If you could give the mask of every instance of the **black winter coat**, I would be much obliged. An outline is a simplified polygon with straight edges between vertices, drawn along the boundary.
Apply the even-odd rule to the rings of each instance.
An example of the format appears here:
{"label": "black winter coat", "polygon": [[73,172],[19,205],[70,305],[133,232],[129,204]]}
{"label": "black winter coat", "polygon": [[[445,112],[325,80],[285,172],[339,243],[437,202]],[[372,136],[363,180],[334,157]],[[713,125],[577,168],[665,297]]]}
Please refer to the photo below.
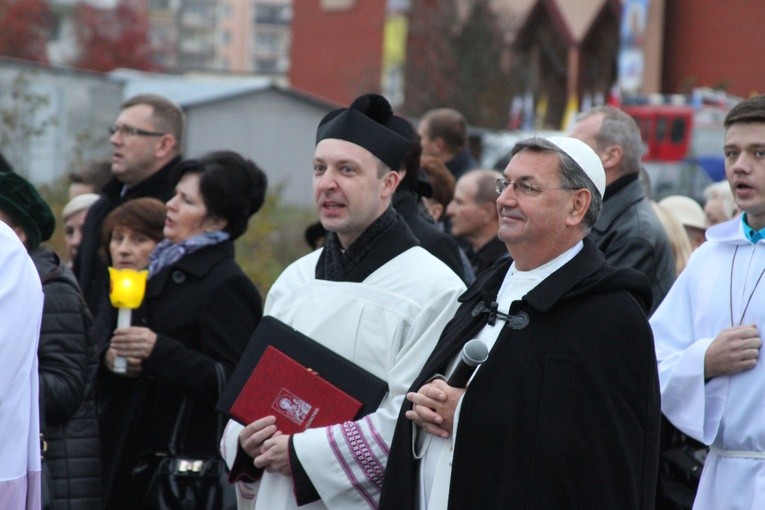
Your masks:
{"label": "black winter coat", "polygon": [[45,421],[40,425],[48,447],[44,457],[52,476],[52,491],[56,509],[75,510],[94,509],[100,506],[101,484],[100,448],[93,386],[97,356],[96,346],[88,331],[92,321],[73,274],[59,259],[55,253],[43,246],[29,252],[41,278],[44,295],[44,303],[38,352],[42,417]]}
{"label": "black winter coat", "polygon": [[466,147],[456,154],[454,158],[447,162],[445,164],[456,180],[469,171],[475,169],[480,168],[480,164],[475,159],[469,149]]}
{"label": "black winter coat", "polygon": [[506,244],[496,236],[490,240],[476,252],[468,251],[468,258],[477,277],[484,271],[500,261],[509,259],[509,255]]}
{"label": "black winter coat", "polygon": [[[652,334],[645,315],[650,306],[650,289],[644,276],[633,270],[605,267],[602,253],[586,238],[582,251],[509,308],[516,319],[504,325],[487,361],[482,364],[463,396],[453,458],[449,510],[562,509],[653,509],[658,462],[660,404],[657,371]],[[411,389],[416,392],[435,373],[442,373],[468,340],[475,337],[489,319],[481,305],[492,302],[509,268],[509,261],[484,272],[460,298],[461,305],[452,321],[446,326],[437,345]],[[418,466],[412,455],[412,423],[403,415],[412,405],[405,400],[399,417],[384,478],[380,510],[416,509]]]}
{"label": "black winter coat", "polygon": [[172,171],[180,161],[180,157],[176,157],[150,177],[131,188],[122,196],[123,184],[114,177],[102,188],[101,198],[89,208],[83,228],[82,239],[73,262],[73,268],[89,308],[94,316],[98,315],[102,306],[108,308],[109,304],[108,292],[109,278],[106,263],[98,251],[101,245],[101,230],[104,219],[117,207],[130,199],[146,197],[156,198],[164,202],[168,201],[174,193]]}
{"label": "black winter coat", "polygon": [[602,251],[608,264],[617,268],[634,268],[644,273],[651,283],[653,302],[649,315],[656,309],[675,281],[675,265],[674,256],[667,235],[660,221],[652,209],[637,175],[628,175],[614,182],[606,189],[605,198],[600,216],[590,232],[589,237]]}
{"label": "black winter coat", "polygon": [[394,195],[392,207],[405,219],[408,226],[423,248],[443,262],[459,276],[467,284],[475,278],[473,274],[467,275],[460,252],[462,250],[452,236],[440,230],[433,224],[428,222],[426,218],[422,216],[417,207],[417,196],[411,191],[404,189],[398,189]]}
{"label": "black winter coat", "polygon": [[152,354],[142,363],[142,375],[135,380],[108,372],[103,362],[103,353],[112,332],[106,332],[107,339],[101,338],[102,348],[99,373],[99,400],[103,403],[100,419],[106,478],[107,509],[133,508],[136,492],[142,491],[130,475],[141,454],[166,451],[181,402],[186,397],[194,401],[182,452],[208,456],[218,455],[218,414],[214,409],[218,398],[216,362],[221,364],[228,375],[232,372],[262,316],[261,298],[256,288],[235,262],[233,242],[227,241],[190,253],[149,279],[143,304],[132,315],[132,325],[148,327],[158,335]]}

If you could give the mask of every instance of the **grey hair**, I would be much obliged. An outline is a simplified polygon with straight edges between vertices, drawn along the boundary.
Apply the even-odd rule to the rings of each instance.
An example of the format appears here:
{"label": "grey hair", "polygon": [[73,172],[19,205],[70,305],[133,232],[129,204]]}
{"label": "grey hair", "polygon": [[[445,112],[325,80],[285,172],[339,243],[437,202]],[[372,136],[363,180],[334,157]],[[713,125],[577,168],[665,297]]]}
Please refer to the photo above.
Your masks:
{"label": "grey hair", "polygon": [[612,145],[619,145],[622,149],[623,156],[621,168],[621,175],[637,173],[641,170],[641,160],[644,150],[644,146],[638,125],[630,115],[619,109],[609,106],[602,106],[589,109],[578,116],[577,122],[598,114],[603,114],[603,122],[600,130],[595,136],[595,141],[597,145],[597,151],[602,151]]}
{"label": "grey hair", "polygon": [[555,144],[543,138],[532,137],[517,142],[511,152],[511,158],[517,154],[526,150],[539,153],[553,153],[558,156],[560,163],[558,171],[562,187],[573,190],[586,189],[590,192],[592,199],[584,218],[584,222],[588,229],[594,225],[598,218],[602,208],[602,197],[594,182],[588,176],[577,162]]}
{"label": "grey hair", "polygon": [[475,178],[476,185],[475,202],[479,204],[492,203],[496,203],[497,198],[496,185],[497,179],[504,177],[501,173],[492,169],[479,169],[471,170],[465,173],[461,178],[469,175]]}

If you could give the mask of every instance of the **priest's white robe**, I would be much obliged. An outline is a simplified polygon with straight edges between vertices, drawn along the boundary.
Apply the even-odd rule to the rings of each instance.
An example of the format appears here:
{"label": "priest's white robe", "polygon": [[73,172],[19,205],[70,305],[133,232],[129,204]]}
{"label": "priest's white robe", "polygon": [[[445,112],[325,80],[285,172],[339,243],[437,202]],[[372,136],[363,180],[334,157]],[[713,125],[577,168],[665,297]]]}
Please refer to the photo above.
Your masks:
{"label": "priest's white robe", "polygon": [[753,244],[745,237],[740,217],[707,229],[707,242],[694,252],[687,266],[650,320],[654,335],[658,362],[663,412],[678,429],[711,447],[702,474],[694,506],[694,510],[741,509],[765,508],[765,361],[761,355],[755,368],[733,375],[715,377],[704,383],[704,359],[706,350],[721,330],[740,324],[756,326],[761,337],[765,334],[765,277],[757,283],[759,277],[765,273],[765,239]]}
{"label": "priest's white robe", "polygon": [[0,510],[36,510],[41,508],[41,479],[38,372],[37,351],[43,302],[43,295],[40,280],[34,265],[15,233],[4,223],[0,221],[0,362],[3,366],[0,370]]}
{"label": "priest's white robe", "polygon": [[[377,411],[357,421],[309,430],[293,436],[295,451],[304,470],[321,496],[321,500],[301,507],[310,510],[329,508],[334,510],[376,508],[390,444],[398,415],[405,394],[435,345],[443,328],[452,317],[458,306],[457,298],[465,289],[463,282],[447,266],[420,247],[413,247],[384,264],[360,283],[317,280],[314,275],[320,250],[304,257],[289,266],[275,282],[266,299],[264,314],[274,316],[388,382],[388,393]],[[277,510],[296,508],[292,478],[275,473],[264,473],[260,481],[252,484],[236,483],[240,509]],[[220,448],[230,467],[236,455],[238,435],[242,427],[234,422],[229,422]]]}

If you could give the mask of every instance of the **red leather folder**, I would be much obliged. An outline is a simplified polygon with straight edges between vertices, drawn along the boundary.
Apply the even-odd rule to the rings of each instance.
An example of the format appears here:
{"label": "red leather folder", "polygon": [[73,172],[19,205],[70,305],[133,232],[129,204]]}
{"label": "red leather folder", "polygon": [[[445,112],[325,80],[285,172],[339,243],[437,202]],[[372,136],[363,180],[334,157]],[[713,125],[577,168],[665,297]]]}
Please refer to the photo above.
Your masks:
{"label": "red leather folder", "polygon": [[[375,411],[387,393],[388,387],[386,382],[328,348],[277,319],[270,316],[264,316],[261,320],[219,399],[215,409],[246,425],[263,416],[280,414],[271,406],[275,401],[285,409],[299,404],[298,400],[279,402],[275,400],[282,389],[318,410],[307,426],[304,421],[295,424],[299,430],[356,419]],[[359,405],[354,412],[346,413],[345,400],[348,396]],[[277,353],[269,353],[266,361],[262,360],[270,346]],[[317,391],[324,400],[316,400],[313,391]],[[233,409],[235,405],[239,411],[235,415]],[[281,432],[288,433],[286,428]]]}
{"label": "red leather folder", "polygon": [[297,362],[273,346],[268,346],[230,409],[230,415],[242,424],[247,424],[265,416],[272,415],[276,417],[278,430],[285,434],[291,434],[311,428],[326,426],[353,419],[361,408],[363,404],[324,379],[320,375]]}

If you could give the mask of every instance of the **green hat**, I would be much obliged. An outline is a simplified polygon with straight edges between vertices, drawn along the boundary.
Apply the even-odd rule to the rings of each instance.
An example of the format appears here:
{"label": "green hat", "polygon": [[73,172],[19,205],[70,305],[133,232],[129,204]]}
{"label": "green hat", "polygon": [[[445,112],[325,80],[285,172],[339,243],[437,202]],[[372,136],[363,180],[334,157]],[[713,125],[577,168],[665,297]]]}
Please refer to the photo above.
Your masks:
{"label": "green hat", "polygon": [[27,245],[29,249],[35,249],[41,242],[50,238],[55,228],[55,219],[52,211],[48,205],[42,198],[32,184],[18,174],[11,172],[0,172],[0,210],[9,216],[24,229],[28,239]]}

